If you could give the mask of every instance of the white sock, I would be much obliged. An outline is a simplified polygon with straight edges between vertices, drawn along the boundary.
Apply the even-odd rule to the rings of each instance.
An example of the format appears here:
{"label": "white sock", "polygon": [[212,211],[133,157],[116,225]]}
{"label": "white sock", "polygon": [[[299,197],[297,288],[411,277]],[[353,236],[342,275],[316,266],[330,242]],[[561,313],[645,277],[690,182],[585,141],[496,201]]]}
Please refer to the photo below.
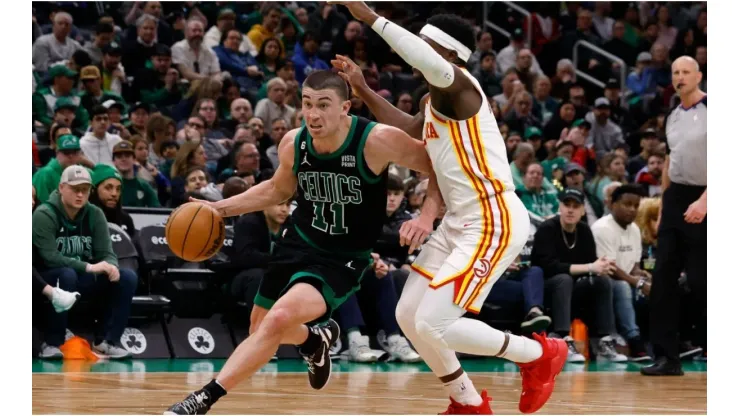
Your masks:
{"label": "white sock", "polygon": [[450,382],[444,384],[445,390],[449,396],[453,398],[457,402],[463,404],[477,406],[482,403],[482,399],[465,371],[460,377]]}
{"label": "white sock", "polygon": [[[498,356],[519,363],[527,363],[535,360],[542,355],[542,347],[538,342],[524,337],[508,334],[493,328],[482,322],[467,318],[460,318],[450,325],[444,333],[443,340],[451,350],[477,355]],[[508,335],[508,344],[504,345],[506,341]]]}

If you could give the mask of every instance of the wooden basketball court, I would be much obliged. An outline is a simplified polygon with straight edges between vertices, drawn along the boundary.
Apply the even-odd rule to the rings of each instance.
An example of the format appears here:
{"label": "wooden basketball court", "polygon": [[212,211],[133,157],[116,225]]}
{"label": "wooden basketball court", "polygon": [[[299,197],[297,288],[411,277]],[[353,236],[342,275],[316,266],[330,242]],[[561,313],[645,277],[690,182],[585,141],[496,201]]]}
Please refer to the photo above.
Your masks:
{"label": "wooden basketball court", "polygon": [[[209,414],[436,414],[444,410],[448,403],[436,378],[422,365],[384,364],[363,365],[335,362],[335,372],[329,385],[322,392],[315,392],[308,385],[304,364],[296,360],[283,360],[278,363],[274,362],[219,401]],[[33,413],[118,414],[160,414],[170,405],[209,381],[223,362],[174,360],[163,360],[157,365],[144,362],[99,363],[92,366],[79,363],[52,364],[35,362],[33,377]],[[537,414],[707,414],[707,383],[706,366],[690,368],[683,377],[644,377],[634,370],[640,368],[633,364],[593,364],[585,366],[569,365],[559,377],[555,391],[548,404]],[[498,414],[517,414],[521,380],[515,366],[509,363],[482,360],[478,362],[464,362],[464,366],[470,369],[471,378],[479,389],[487,388],[493,399],[492,409]],[[485,366],[489,372],[480,372]]]}

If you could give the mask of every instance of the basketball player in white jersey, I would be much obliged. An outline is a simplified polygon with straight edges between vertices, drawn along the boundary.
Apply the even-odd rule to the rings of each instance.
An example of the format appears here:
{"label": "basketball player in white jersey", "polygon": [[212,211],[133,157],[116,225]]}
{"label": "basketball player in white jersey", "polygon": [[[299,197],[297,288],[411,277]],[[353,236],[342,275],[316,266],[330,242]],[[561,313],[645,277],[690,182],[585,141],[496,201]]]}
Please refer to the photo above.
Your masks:
{"label": "basketball player in white jersey", "polygon": [[401,230],[401,243],[415,250],[432,230],[432,223],[443,200],[448,210],[444,219],[429,241],[423,246],[405,286],[396,311],[398,323],[419,353],[445,386],[452,402],[444,414],[492,414],[486,390],[480,396],[455,356],[455,351],[478,355],[503,357],[518,364],[523,376],[519,409],[524,413],[533,413],[544,405],[552,393],[555,377],[563,368],[567,355],[567,347],[564,341],[533,334],[534,340],[496,330],[480,321],[461,317],[467,312],[478,313],[491,288],[520,252],[528,237],[530,224],[527,210],[516,195],[504,143],[491,109],[476,79],[463,68],[475,45],[474,32],[468,23],[455,15],[436,15],[430,18],[418,37],[373,12],[364,2],[342,2],[357,19],[369,25],[411,66],[419,70],[428,82],[430,93],[421,100],[420,113],[413,117],[402,112],[367,88],[359,68],[347,58],[339,56],[332,63],[381,122],[395,126],[424,141],[434,169],[420,217],[404,224]]}

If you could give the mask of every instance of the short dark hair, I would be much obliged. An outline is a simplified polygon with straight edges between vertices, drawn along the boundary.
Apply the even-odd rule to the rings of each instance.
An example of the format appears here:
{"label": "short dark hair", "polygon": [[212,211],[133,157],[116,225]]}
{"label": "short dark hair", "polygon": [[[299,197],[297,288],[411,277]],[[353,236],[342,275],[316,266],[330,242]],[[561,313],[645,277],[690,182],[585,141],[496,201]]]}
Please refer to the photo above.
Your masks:
{"label": "short dark hair", "polygon": [[349,100],[349,90],[345,81],[336,73],[330,70],[319,70],[311,73],[307,76],[303,84],[303,88],[310,88],[314,90],[331,89],[335,91],[341,100]]}
{"label": "short dark hair", "polygon": [[613,191],[611,198],[611,202],[614,203],[618,202],[623,196],[630,194],[636,195],[641,198],[645,196],[645,192],[643,188],[639,185],[635,184],[626,184],[618,187]]}
{"label": "short dark hair", "polygon": [[427,23],[436,27],[455,39],[473,52],[476,48],[476,38],[473,26],[467,21],[461,17],[453,14],[438,14],[431,17],[427,21]]}
{"label": "short dark hair", "polygon": [[304,45],[306,41],[313,40],[317,42],[320,43],[320,38],[317,32],[309,29],[304,32],[300,38],[300,45]]}
{"label": "short dark hair", "polygon": [[98,23],[95,27],[95,33],[98,34],[107,33],[105,34],[110,34],[114,33],[114,26],[109,23]]}
{"label": "short dark hair", "polygon": [[92,118],[99,115],[108,115],[108,109],[105,107],[101,105],[95,105],[92,109],[90,116]]}
{"label": "short dark hair", "polygon": [[265,3],[260,11],[263,18],[270,14],[270,12],[275,11],[282,13],[282,11],[280,5],[276,2],[268,2],[266,3]]}
{"label": "short dark hair", "polygon": [[476,36],[476,41],[480,41],[482,39],[483,35],[487,33],[491,35],[492,36],[491,32],[490,32],[486,30],[482,30],[478,32]]}
{"label": "short dark hair", "polygon": [[387,191],[397,191],[404,192],[405,188],[404,184],[401,178],[394,174],[389,174],[387,181]]}
{"label": "short dark hair", "polygon": [[81,68],[87,66],[92,65],[92,60],[89,54],[85,50],[79,49],[73,53],[72,58],[77,65]]}
{"label": "short dark hair", "polygon": [[657,157],[663,160],[665,160],[666,156],[664,152],[659,150],[654,150],[648,153],[648,160],[652,157]]}

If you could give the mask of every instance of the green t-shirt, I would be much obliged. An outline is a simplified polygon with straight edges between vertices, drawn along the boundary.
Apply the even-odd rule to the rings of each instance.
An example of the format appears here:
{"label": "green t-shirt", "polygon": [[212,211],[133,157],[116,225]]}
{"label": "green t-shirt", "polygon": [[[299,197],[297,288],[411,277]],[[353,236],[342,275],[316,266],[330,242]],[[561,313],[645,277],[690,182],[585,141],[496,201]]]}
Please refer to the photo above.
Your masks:
{"label": "green t-shirt", "polygon": [[519,189],[518,191],[521,201],[530,212],[541,217],[546,218],[557,213],[559,208],[559,200],[554,194],[548,193],[543,189],[536,193],[526,189]]}
{"label": "green t-shirt", "polygon": [[151,186],[147,183],[137,178],[132,179],[123,179],[121,200],[124,207],[159,207],[161,206],[158,199],[157,194]]}

